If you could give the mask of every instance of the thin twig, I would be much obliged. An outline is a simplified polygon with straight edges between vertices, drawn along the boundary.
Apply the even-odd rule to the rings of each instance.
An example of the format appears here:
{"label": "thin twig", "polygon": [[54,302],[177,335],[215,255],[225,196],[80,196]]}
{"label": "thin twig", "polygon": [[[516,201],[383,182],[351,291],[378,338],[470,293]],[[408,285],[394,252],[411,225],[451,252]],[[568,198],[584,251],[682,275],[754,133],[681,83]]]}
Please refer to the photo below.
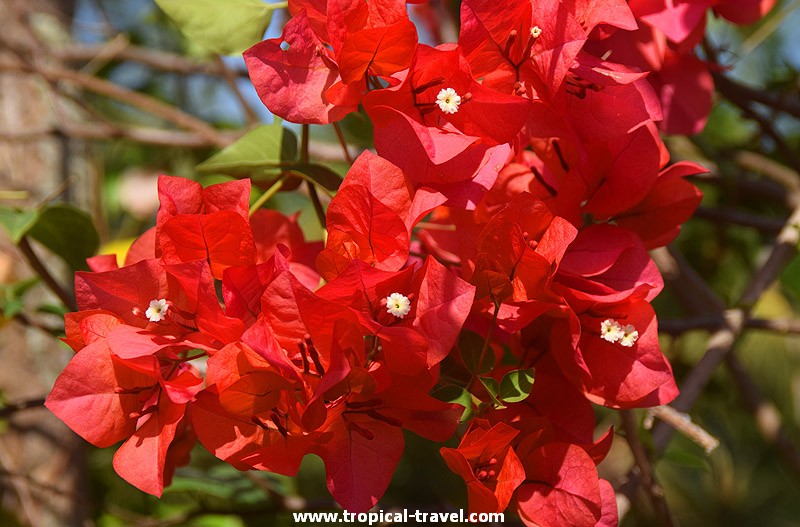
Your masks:
{"label": "thin twig", "polygon": [[[18,130],[0,131],[0,141],[16,141],[20,142],[37,141],[44,137],[62,135],[82,139],[102,141],[108,141],[120,139],[157,146],[189,148],[204,148],[220,146],[216,140],[212,141],[196,133],[148,127],[130,126],[118,124],[101,124],[67,122],[56,125]],[[219,137],[229,144],[235,141],[242,133],[220,132]]]}
{"label": "thin twig", "polygon": [[338,122],[332,123],[343,152],[345,158],[349,165],[352,165],[354,161],[349,152],[346,141],[340,126]]}
{"label": "thin twig", "polygon": [[795,444],[786,432],[782,424],[783,419],[779,411],[772,402],[768,400],[763,394],[734,353],[730,353],[725,357],[726,365],[734,380],[746,406],[754,416],[759,433],[766,443],[775,447],[799,479],[800,477],[800,455]]}
{"label": "thin twig", "polygon": [[698,207],[695,213],[695,217],[706,219],[718,224],[727,225],[736,225],[753,228],[761,232],[774,235],[780,231],[783,226],[782,221],[731,208],[717,207]]}
{"label": "thin twig", "polygon": [[[729,352],[744,328],[753,306],[760,296],[775,280],[786,265],[796,253],[796,249],[800,235],[800,206],[792,214],[779,234],[768,259],[755,275],[740,299],[738,308],[727,310],[724,314],[725,324],[710,336],[706,353],[694,367],[682,384],[680,394],[672,405],[679,411],[688,411],[700,395],[716,369]],[[672,435],[672,427],[656,425],[653,434],[657,452],[662,452]]]}
{"label": "thin twig", "polygon": [[631,449],[640,476],[641,482],[651,502],[659,524],[663,527],[674,527],[675,523],[665,497],[663,489],[657,481],[653,468],[638,434],[638,428],[635,414],[630,410],[621,410],[620,414],[626,439]]}
{"label": "thin twig", "polygon": [[668,404],[648,409],[644,427],[648,429],[652,428],[654,417],[668,424],[674,429],[682,434],[703,448],[707,455],[713,452],[719,445],[719,440],[714,437],[704,429],[693,422],[689,414],[678,412]]}
{"label": "thin twig", "polygon": [[72,311],[77,311],[77,305],[74,296],[70,293],[58,282],[44,265],[34,251],[29,242],[26,236],[23,236],[18,245],[21,252],[31,267],[39,276],[52,292]]}
{"label": "thin twig", "polygon": [[771,108],[794,116],[800,118],[800,100],[795,97],[785,97],[781,94],[758,88],[749,87],[736,81],[725,75],[718,74],[714,77],[716,89],[725,96],[729,98],[735,98],[738,100],[746,100],[753,101]]}
{"label": "thin twig", "polygon": [[[677,335],[694,330],[717,330],[725,324],[724,318],[719,315],[697,315],[690,318],[680,319],[660,319],[658,322],[659,328],[659,332],[672,335]],[[800,320],[792,319],[765,319],[755,318],[746,320],[745,327],[749,329],[756,329],[785,334],[800,334]]]}
{"label": "thin twig", "polygon": [[[317,191],[316,185],[309,180],[306,180],[309,196],[312,202],[316,215],[323,230],[326,230],[326,215],[318,194]],[[302,126],[300,156],[300,164],[308,164],[309,160],[309,150],[310,132],[308,124],[303,124]]]}
{"label": "thin twig", "polygon": [[221,56],[217,56],[217,61],[220,66],[222,76],[230,88],[240,105],[245,114],[248,125],[254,125],[260,123],[260,118],[259,117],[244,97],[238,85],[238,77],[226,64]]}
{"label": "thin twig", "polygon": [[162,118],[176,125],[191,131],[204,138],[214,145],[222,147],[226,146],[230,143],[215,129],[203,121],[175,107],[149,96],[123,87],[108,81],[62,68],[40,65],[35,67],[19,64],[10,64],[6,62],[0,65],[3,70],[34,73],[41,75],[44,79],[53,82],[68,81],[95,93],[106,96],[137,108]]}
{"label": "thin twig", "polygon": [[44,398],[36,398],[32,399],[22,400],[10,403],[7,403],[0,408],[0,418],[6,418],[20,411],[35,408],[43,408],[45,400]]}
{"label": "thin twig", "polygon": [[280,178],[255,201],[249,210],[249,215],[252,216],[258,210],[271,198],[280,190],[287,179],[288,179],[289,175],[287,174]]}

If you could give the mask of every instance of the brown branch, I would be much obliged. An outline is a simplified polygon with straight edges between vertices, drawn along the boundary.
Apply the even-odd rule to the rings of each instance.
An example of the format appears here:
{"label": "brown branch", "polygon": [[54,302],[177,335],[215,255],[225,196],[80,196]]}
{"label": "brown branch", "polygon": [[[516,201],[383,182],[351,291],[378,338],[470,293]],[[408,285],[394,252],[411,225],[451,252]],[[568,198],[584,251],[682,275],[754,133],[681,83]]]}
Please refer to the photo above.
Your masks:
{"label": "brown branch", "polygon": [[[129,45],[120,49],[115,49],[114,55],[108,56],[107,43],[94,45],[68,45],[52,49],[51,53],[57,59],[64,62],[88,62],[106,53],[105,57],[125,61],[135,62],[160,71],[187,75],[198,74],[218,77],[223,76],[222,66],[217,62],[193,60],[182,55],[134,45]],[[235,75],[241,77],[247,77],[247,72],[243,70],[232,70]]]}
{"label": "brown branch", "polygon": [[72,311],[77,311],[77,305],[73,294],[68,292],[53,276],[41,261],[32,248],[26,236],[23,236],[18,245],[21,252],[31,267],[54,294]]}
{"label": "brown branch", "polygon": [[782,424],[782,417],[778,409],[762,393],[735,354],[731,353],[725,357],[726,364],[747,408],[754,416],[758,430],[765,442],[777,449],[796,476],[800,479],[800,455],[795,444],[787,434]]}
{"label": "brown branch", "polygon": [[[752,279],[738,303],[739,307],[725,311],[724,316],[725,323],[710,336],[706,353],[694,367],[682,384],[680,394],[673,404],[676,409],[684,412],[690,409],[710,379],[713,373],[725,357],[731,350],[733,345],[745,327],[753,306],[762,293],[773,283],[785,266],[794,257],[800,234],[800,206],[791,215],[780,232],[768,259]],[[672,428],[659,424],[654,429],[654,443],[658,453],[662,452],[672,435]],[[704,283],[698,290],[700,295],[713,296],[713,292]]]}
{"label": "brown branch", "polygon": [[733,80],[727,76],[720,73],[716,73],[712,71],[716,89],[727,98],[731,99],[752,101],[774,109],[794,116],[800,118],[800,99],[797,98],[797,93],[792,96],[788,96],[758,88],[752,88]]}
{"label": "brown branch", "polygon": [[705,453],[708,455],[719,446],[719,440],[714,437],[704,429],[698,425],[694,423],[689,415],[677,411],[669,405],[663,405],[648,409],[644,426],[647,430],[651,428],[655,418],[656,418],[668,424],[674,429],[682,434],[704,449]]}
{"label": "brown branch", "polygon": [[638,434],[638,428],[635,415],[632,410],[620,410],[620,414],[625,437],[629,445],[637,467],[640,480],[649,498],[654,510],[659,524],[663,527],[675,527],[675,522],[667,504],[663,488],[659,484],[648,456]]}
{"label": "brown branch", "polygon": [[352,165],[354,161],[349,152],[346,141],[339,123],[336,122],[332,123],[345,158],[349,165]]}
{"label": "brown branch", "polygon": [[217,130],[203,121],[175,107],[154,98],[96,77],[57,67],[17,63],[13,64],[6,62],[0,64],[0,68],[5,71],[28,73],[37,73],[49,82],[68,81],[87,90],[114,99],[152,114],[195,133],[212,144],[221,147],[227,146],[228,142]]}
{"label": "brown branch", "polygon": [[[676,319],[658,320],[659,332],[674,335],[678,335],[691,330],[719,330],[725,323],[724,317],[717,315],[700,315],[684,319]],[[749,329],[756,329],[785,334],[800,334],[800,320],[790,319],[747,319],[744,326]]]}
{"label": "brown branch", "polygon": [[783,222],[744,211],[737,210],[732,208],[716,207],[712,208],[706,207],[698,207],[695,213],[695,217],[709,220],[717,224],[721,224],[726,225],[730,224],[753,228],[761,232],[769,234],[777,234],[783,226]]}
{"label": "brown branch", "polygon": [[254,125],[259,123],[260,119],[244,97],[237,83],[238,79],[236,73],[227,66],[221,56],[217,56],[217,62],[220,66],[223,77],[236,98],[245,114],[248,125]]}
{"label": "brown branch", "polygon": [[[158,146],[192,148],[206,148],[219,146],[217,141],[212,141],[195,133],[175,130],[104,123],[81,123],[65,122],[57,125],[14,131],[9,130],[0,132],[0,140],[25,142],[30,141],[35,141],[47,136],[58,135],[90,140],[103,141],[121,139],[128,140],[138,143]],[[230,144],[242,134],[220,132],[218,137]]]}
{"label": "brown branch", "polygon": [[33,408],[42,408],[45,402],[45,398],[33,398],[35,399],[22,400],[6,404],[0,408],[0,419],[9,417],[17,412]]}

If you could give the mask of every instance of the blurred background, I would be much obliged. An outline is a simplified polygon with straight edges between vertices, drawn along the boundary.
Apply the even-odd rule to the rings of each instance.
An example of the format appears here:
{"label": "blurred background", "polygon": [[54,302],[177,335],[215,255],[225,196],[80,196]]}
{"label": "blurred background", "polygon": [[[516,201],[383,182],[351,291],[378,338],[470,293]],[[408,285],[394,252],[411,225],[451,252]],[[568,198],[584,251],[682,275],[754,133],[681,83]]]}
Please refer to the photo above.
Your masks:
{"label": "blurred background", "polygon": [[[326,510],[334,506],[325,488],[322,462],[309,455],[296,479],[237,471],[198,448],[161,499],[143,494],[121,480],[110,467],[114,449],[98,450],[82,441],[43,408],[42,401],[73,352],[56,338],[63,332],[63,305],[30,268],[41,261],[58,282],[69,285],[76,263],[52,256],[59,245],[98,247],[98,253],[123,253],[135,237],[153,224],[157,207],[156,178],[161,173],[189,177],[207,185],[227,178],[195,168],[254,124],[273,120],[257,98],[240,58],[218,56],[188,41],[151,0],[1,0],[0,5],[0,222],[5,228],[0,237],[0,526],[170,526],[221,527],[292,525],[291,510]],[[692,179],[706,194],[702,206],[671,248],[653,255],[669,284],[656,303],[664,347],[680,384],[706,353],[710,336],[726,328],[724,310],[743,306],[740,299],[762,269],[787,218],[796,207],[800,179],[800,1],[784,0],[758,26],[742,28],[709,18],[709,42],[732,84],[720,85],[706,130],[694,137],[666,137],[674,161],[687,158],[707,166],[709,173]],[[800,526],[800,260],[789,250],[781,254],[779,280],[756,299],[748,322],[689,414],[720,444],[710,455],[692,439],[678,433],[653,463],[671,509],[681,526]],[[408,434],[406,453],[381,506],[437,510],[467,507],[463,480],[447,471],[435,445]],[[618,490],[623,526],[656,525],[649,499],[627,480],[633,457],[621,436],[599,470]],[[18,211],[54,201],[73,204],[87,215],[68,214],[41,238],[50,242],[24,247],[12,235],[25,220]],[[267,204],[286,213],[299,212],[306,239],[321,239],[310,200],[300,191],[278,193]],[[347,167],[332,129],[312,127],[311,155],[343,174]],[[432,0],[429,5],[411,9],[415,16],[437,16],[444,39],[456,39],[458,3]],[[365,115],[353,114],[342,123],[352,153],[371,146],[371,129]],[[612,425],[621,432],[618,413],[598,408],[599,432]],[[266,36],[278,36],[288,14],[276,9]],[[646,447],[656,450],[648,432],[640,433]],[[647,425],[647,411],[636,414]],[[422,31],[423,42],[435,37]]]}

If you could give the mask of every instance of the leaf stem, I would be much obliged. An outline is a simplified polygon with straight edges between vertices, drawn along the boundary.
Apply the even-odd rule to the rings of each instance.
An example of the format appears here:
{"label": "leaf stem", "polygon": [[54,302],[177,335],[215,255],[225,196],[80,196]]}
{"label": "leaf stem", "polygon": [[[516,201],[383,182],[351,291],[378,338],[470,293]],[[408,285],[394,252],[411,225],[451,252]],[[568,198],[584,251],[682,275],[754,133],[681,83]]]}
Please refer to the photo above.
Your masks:
{"label": "leaf stem", "polygon": [[486,338],[479,357],[476,370],[473,374],[468,386],[472,385],[478,376],[480,372],[487,353],[490,346],[490,342],[496,325],[499,313],[499,307],[500,303],[494,298],[494,306],[495,308]]}
{"label": "leaf stem", "polygon": [[343,153],[348,164],[352,165],[354,161],[349,152],[346,141],[343,134],[342,130],[338,122],[331,123],[335,131],[340,144],[342,148]]}
{"label": "leaf stem", "polygon": [[[326,222],[325,213],[316,188],[315,184],[308,180],[306,180],[308,188],[309,196],[312,202],[316,214],[322,228],[326,230]],[[302,130],[301,141],[300,160],[301,164],[308,164],[309,160],[309,124],[302,124]]]}
{"label": "leaf stem", "polygon": [[286,174],[280,178],[256,200],[250,208],[249,211],[249,216],[251,216],[258,210],[281,189],[285,182],[288,178],[290,174]]}

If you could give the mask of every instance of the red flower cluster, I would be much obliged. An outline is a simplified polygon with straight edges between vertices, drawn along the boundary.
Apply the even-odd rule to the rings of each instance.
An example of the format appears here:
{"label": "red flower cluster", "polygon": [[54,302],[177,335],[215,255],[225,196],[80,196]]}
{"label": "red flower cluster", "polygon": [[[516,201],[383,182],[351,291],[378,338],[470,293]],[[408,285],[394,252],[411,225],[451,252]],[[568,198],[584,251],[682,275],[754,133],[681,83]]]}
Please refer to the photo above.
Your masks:
{"label": "red flower cluster", "polygon": [[[373,506],[385,490],[403,450],[403,427],[437,442],[451,437],[464,408],[432,398],[428,393],[437,380],[437,365],[451,349],[472,304],[474,289],[431,257],[419,268],[384,270],[356,259],[344,266],[340,275],[314,293],[306,284],[320,284],[304,255],[316,255],[321,247],[305,243],[294,219],[261,210],[248,220],[249,181],[239,181],[203,188],[185,179],[163,177],[158,181],[161,204],[154,233],[142,237],[119,270],[105,256],[91,261],[96,272],[76,274],[76,290],[80,311],[67,315],[67,341],[77,353],[55,384],[46,404],[55,414],[91,443],[103,447],[125,440],[115,456],[114,467],[123,478],[142,490],[159,496],[178,465],[185,464],[196,439],[217,456],[240,469],[261,469],[294,476],[304,455],[314,452],[325,461],[331,494],[347,509],[361,512]],[[225,310],[220,307],[213,277],[220,277]],[[368,185],[370,166],[359,164],[353,172],[362,167]],[[397,189],[407,184],[398,170]],[[194,365],[204,360],[203,375]]]}
{"label": "red flower cluster", "polygon": [[[238,181],[205,188],[179,178],[161,177],[158,225],[135,244],[121,269],[105,256],[92,259],[93,273],[77,273],[79,312],[67,315],[67,341],[77,352],[51,392],[46,405],[85,439],[101,447],[125,440],[113,460],[119,474],[144,491],[159,495],[197,438],[212,453],[236,467],[294,475],[304,455],[314,453],[324,460],[330,494],[349,511],[364,511],[378,503],[403,452],[403,428],[437,442],[453,435],[465,407],[429,396],[442,375],[471,394],[468,412],[477,412],[457,448],[441,449],[448,467],[464,477],[472,511],[497,512],[512,506],[528,525],[588,527],[617,524],[614,492],[595,470],[610,448],[611,431],[595,441],[593,403],[619,409],[667,404],[678,394],[670,365],[660,351],[652,302],[664,284],[646,250],[669,244],[700,202],[700,192],[684,178],[703,169],[690,163],[668,164],[668,154],[657,132],[663,103],[672,116],[680,112],[664,80],[660,86],[619,50],[629,38],[644,42],[641,32],[661,30],[676,44],[693,34],[708,6],[739,23],[727,2],[663,2],[564,0],[463,0],[459,44],[420,45],[403,0],[292,0],[283,36],[260,43],[244,53],[250,76],[270,111],[292,122],[324,124],[339,120],[362,104],[373,122],[377,155],[365,151],[355,162],[328,208],[326,245],[306,243],[294,220],[266,210],[248,218],[249,182]],[[534,386],[520,387],[524,372],[535,372]],[[752,1],[753,17],[768,6]],[[650,25],[637,30],[636,16]]]}

